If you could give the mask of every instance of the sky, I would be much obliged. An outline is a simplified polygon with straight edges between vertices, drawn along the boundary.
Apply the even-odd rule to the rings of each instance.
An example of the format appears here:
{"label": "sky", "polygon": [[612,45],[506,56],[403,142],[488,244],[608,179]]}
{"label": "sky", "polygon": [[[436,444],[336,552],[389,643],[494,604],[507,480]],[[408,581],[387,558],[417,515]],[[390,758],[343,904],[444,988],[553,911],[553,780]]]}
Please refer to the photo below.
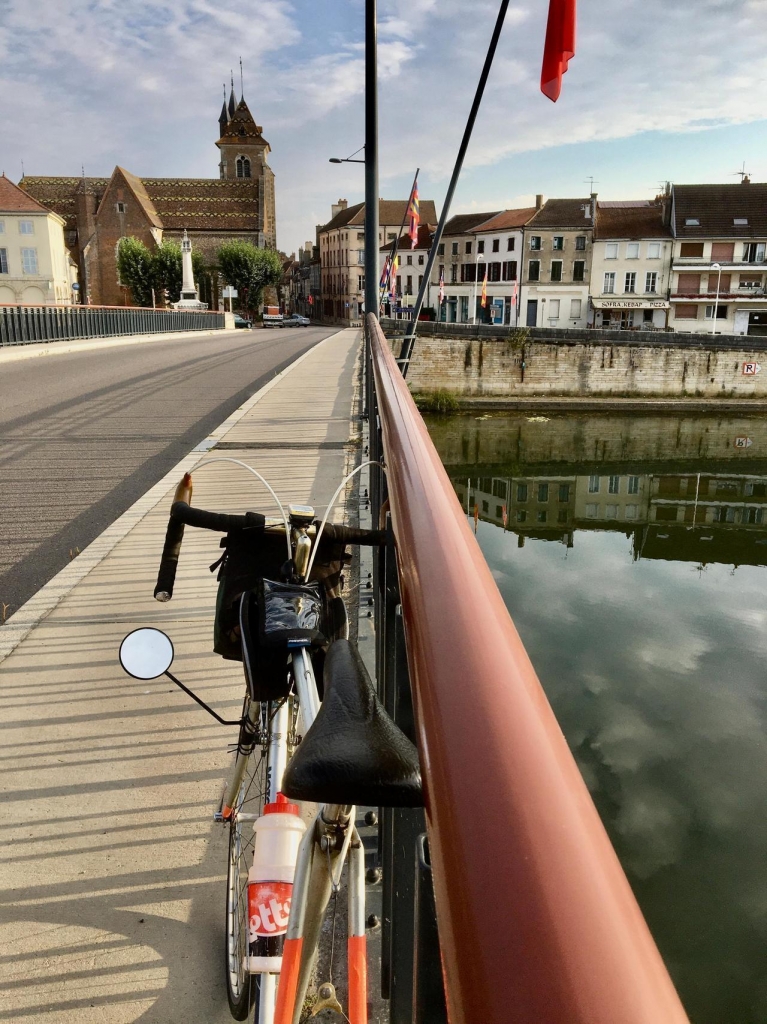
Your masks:
{"label": "sky", "polygon": [[[217,119],[231,68],[239,94],[239,57],[243,60],[245,97],[272,150],[269,160],[275,172],[278,246],[288,253],[315,237],[315,226],[330,219],[330,205],[342,196],[352,203],[364,199],[363,166],[329,164],[329,156],[346,157],[364,143],[364,0],[253,0],[235,5],[209,0],[0,0],[0,169],[16,182],[24,169],[30,175],[109,175],[116,163],[143,177],[217,177]],[[651,198],[663,182],[736,182],[743,161],[754,180],[767,181],[767,129],[762,100],[767,91],[767,0],[580,0],[576,51],[556,105],[539,93],[539,78],[548,3],[544,0],[511,4],[452,211],[491,210],[531,205],[537,193],[559,197],[588,195],[592,176],[603,199]],[[420,195],[441,207],[498,8],[498,0],[385,0],[379,4],[380,189],[385,198],[405,198],[417,166]]]}

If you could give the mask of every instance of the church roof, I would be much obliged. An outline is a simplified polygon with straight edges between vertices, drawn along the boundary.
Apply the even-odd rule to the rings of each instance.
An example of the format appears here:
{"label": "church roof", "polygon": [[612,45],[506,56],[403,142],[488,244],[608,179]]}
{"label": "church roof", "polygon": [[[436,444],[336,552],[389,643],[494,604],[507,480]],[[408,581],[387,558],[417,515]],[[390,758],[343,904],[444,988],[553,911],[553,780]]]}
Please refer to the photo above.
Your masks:
{"label": "church roof", "polygon": [[[243,97],[237,106],[224,130],[217,144],[228,143],[238,139],[261,143],[268,146],[268,144],[262,135],[262,127],[257,125]],[[230,111],[231,109],[231,97],[230,99]]]}
{"label": "church roof", "polygon": [[45,206],[7,178],[4,173],[0,177],[0,212],[7,213],[25,212],[34,213],[46,213],[50,212]]}
{"label": "church roof", "polygon": [[[131,174],[131,186],[142,206],[147,201],[155,212],[162,228],[168,230],[191,230],[258,231],[258,179],[139,178]],[[64,217],[70,230],[76,227],[76,194],[82,189],[95,196],[100,203],[111,178],[51,177],[29,177],[22,179],[21,185],[25,192],[35,200]],[[134,187],[133,182],[140,182],[145,200]]]}
{"label": "church roof", "polygon": [[147,218],[154,227],[162,228],[164,226],[152,201],[141,179],[119,166],[117,166],[111,180],[113,180],[120,175],[133,193],[137,201],[142,208]]}

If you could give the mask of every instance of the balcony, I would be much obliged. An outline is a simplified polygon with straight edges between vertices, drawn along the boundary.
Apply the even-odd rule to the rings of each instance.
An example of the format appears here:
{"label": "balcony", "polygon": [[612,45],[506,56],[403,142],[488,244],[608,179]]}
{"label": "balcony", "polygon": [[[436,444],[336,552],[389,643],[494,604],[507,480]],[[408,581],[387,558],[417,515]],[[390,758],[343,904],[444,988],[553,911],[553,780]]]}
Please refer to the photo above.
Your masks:
{"label": "balcony", "polygon": [[[736,290],[720,291],[718,297],[719,302],[734,301],[745,301],[755,299],[763,300],[765,296],[765,288],[744,288]],[[716,289],[703,292],[692,292],[676,291],[671,293],[670,297],[671,301],[703,300],[715,302],[717,297]]]}

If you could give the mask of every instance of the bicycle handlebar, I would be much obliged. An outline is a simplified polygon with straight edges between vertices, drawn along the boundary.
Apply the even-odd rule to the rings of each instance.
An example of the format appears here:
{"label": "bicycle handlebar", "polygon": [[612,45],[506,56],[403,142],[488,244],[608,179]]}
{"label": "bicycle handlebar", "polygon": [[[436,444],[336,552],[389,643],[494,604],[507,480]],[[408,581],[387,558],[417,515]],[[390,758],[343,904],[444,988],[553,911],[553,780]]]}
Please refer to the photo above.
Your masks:
{"label": "bicycle handlebar", "polygon": [[[190,503],[192,495],[192,476],[186,473],[177,487],[171,509],[154,595],[156,601],[167,602],[172,598],[179,556],[185,525],[223,533],[241,530],[263,530],[267,528],[285,534],[282,520],[270,520],[260,513],[248,512],[243,515],[218,513],[192,507]],[[386,535],[384,531],[372,531],[326,523],[321,541],[325,540],[346,545],[350,544],[377,546],[385,543]],[[308,532],[316,530],[316,524]]]}

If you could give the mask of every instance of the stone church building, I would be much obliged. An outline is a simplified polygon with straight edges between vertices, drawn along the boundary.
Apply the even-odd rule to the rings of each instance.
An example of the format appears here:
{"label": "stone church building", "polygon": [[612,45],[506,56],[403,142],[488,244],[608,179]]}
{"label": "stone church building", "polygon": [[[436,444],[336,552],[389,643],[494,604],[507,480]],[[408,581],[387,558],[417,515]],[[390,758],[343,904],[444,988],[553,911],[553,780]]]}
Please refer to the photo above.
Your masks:
{"label": "stone church building", "polygon": [[[228,102],[224,102],[219,119],[218,147],[220,154],[219,179],[140,178],[118,165],[109,178],[24,176],[18,185],[45,207],[64,217],[66,246],[79,269],[81,301],[96,305],[130,305],[130,292],[119,283],[116,262],[117,243],[124,236],[140,238],[150,249],[164,240],[180,242],[186,229],[195,249],[203,253],[207,265],[213,265],[218,247],[225,241],[246,240],[260,247],[276,248],[274,175],[266,160],[270,150],[243,97],[237,102],[233,86]],[[200,283],[201,299],[214,309],[219,307],[218,276],[214,273]]]}

